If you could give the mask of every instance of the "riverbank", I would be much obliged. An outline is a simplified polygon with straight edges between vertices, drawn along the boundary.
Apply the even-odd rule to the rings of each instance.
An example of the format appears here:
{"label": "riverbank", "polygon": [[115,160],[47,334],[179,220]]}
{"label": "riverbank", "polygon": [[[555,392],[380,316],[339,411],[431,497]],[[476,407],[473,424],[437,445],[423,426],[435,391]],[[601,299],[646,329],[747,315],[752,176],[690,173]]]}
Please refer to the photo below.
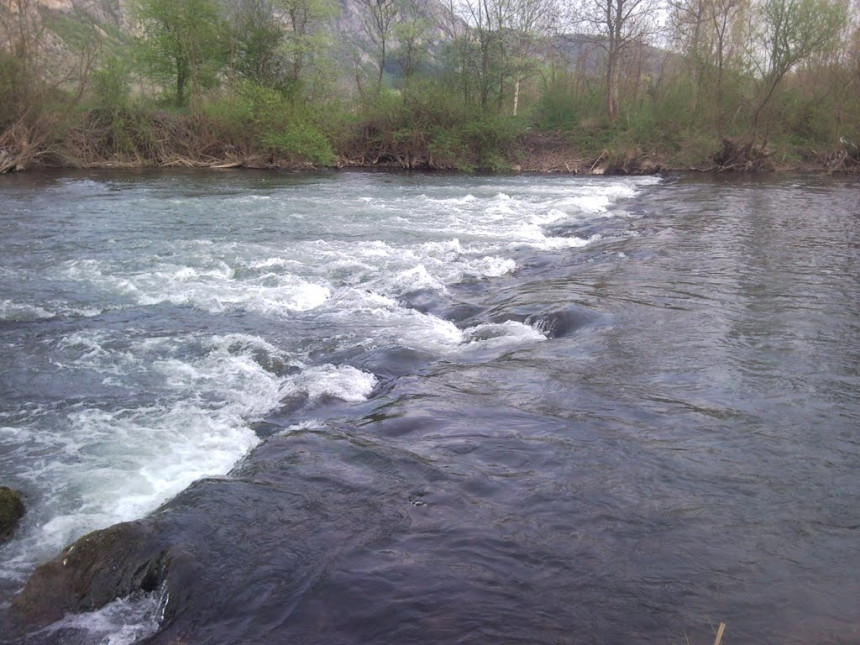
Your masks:
{"label": "riverbank", "polygon": [[[831,147],[805,147],[756,143],[745,137],[710,139],[696,144],[674,141],[644,145],[605,130],[570,132],[551,132],[526,129],[466,136],[452,128],[450,134],[435,130],[432,138],[424,133],[408,138],[361,123],[310,141],[296,141],[296,153],[281,147],[264,147],[254,137],[214,120],[157,113],[146,119],[133,121],[126,115],[116,115],[96,128],[91,122],[73,127],[59,127],[57,123],[41,121],[25,126],[18,124],[0,135],[0,174],[47,168],[69,168],[98,169],[164,167],[226,169],[230,168],[273,169],[296,171],[346,168],[510,172],[587,175],[645,175],[674,171],[711,172],[797,172],[838,174],[860,174],[860,148],[847,141]],[[448,138],[448,145],[438,145],[438,140]],[[595,145],[595,141],[605,140],[606,146]]]}

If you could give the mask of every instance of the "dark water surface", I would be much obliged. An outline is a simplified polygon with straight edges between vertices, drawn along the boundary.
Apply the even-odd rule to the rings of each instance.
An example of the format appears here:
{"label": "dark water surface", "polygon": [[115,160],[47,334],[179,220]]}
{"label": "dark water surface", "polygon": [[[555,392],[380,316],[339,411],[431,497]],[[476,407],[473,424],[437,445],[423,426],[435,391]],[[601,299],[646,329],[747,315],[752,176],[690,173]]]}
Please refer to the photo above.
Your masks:
{"label": "dark water surface", "polygon": [[350,173],[302,176],[256,173],[69,173],[0,178],[0,483],[22,489],[30,508],[19,535],[0,549],[0,598],[5,606],[37,565],[84,532],[143,517],[149,532],[183,553],[182,598],[168,597],[164,588],[61,621],[19,642],[128,643],[146,637],[157,643],[712,643],[717,623],[727,622],[726,643],[860,643],[860,186],[856,180],[813,177],[665,178],[471,177]]}

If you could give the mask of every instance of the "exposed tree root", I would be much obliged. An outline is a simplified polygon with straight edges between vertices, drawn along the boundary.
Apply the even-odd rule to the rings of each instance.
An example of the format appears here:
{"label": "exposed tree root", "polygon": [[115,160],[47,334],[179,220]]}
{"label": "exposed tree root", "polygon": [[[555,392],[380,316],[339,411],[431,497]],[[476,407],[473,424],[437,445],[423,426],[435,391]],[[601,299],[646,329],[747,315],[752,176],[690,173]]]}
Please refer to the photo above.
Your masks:
{"label": "exposed tree root", "polygon": [[0,174],[22,171],[34,164],[38,159],[49,154],[49,144],[54,132],[57,121],[56,117],[41,115],[33,117],[26,113],[0,135]]}
{"label": "exposed tree root", "polygon": [[715,165],[711,170],[719,172],[749,172],[774,170],[774,165],[771,158],[773,153],[764,146],[756,143],[753,139],[745,138],[723,138],[722,147],[712,158]]}
{"label": "exposed tree root", "polygon": [[839,174],[860,173],[860,147],[854,143],[845,139],[841,139],[839,148],[822,155],[818,155],[820,163],[824,166],[828,173],[835,174]]}

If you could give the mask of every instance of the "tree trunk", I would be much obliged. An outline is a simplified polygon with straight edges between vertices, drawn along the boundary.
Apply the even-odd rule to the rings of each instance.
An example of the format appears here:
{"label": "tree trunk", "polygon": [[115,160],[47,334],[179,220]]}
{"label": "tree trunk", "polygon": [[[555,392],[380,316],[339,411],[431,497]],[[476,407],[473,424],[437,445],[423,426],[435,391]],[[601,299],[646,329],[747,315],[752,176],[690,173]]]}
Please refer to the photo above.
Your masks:
{"label": "tree trunk", "polygon": [[386,62],[386,42],[384,36],[381,41],[381,53],[379,67],[379,71],[377,81],[377,88],[376,92],[378,96],[381,93],[384,70]]}
{"label": "tree trunk", "polygon": [[516,77],[514,88],[513,113],[513,116],[517,116],[518,112],[518,103],[520,88],[520,77],[518,74]]}
{"label": "tree trunk", "polygon": [[606,95],[607,117],[610,124],[614,124],[617,118],[618,108],[618,56],[617,51],[611,51],[608,53],[607,68],[607,82]]}

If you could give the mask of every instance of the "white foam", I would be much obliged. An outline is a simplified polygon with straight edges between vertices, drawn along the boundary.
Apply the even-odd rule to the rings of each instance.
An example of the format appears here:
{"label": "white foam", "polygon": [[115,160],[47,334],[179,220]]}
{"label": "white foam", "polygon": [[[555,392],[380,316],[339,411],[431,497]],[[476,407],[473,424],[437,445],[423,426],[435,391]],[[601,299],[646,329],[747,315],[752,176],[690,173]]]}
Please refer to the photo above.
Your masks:
{"label": "white foam", "polygon": [[21,322],[52,318],[55,314],[39,306],[25,303],[16,303],[7,299],[0,302],[0,320]]}
{"label": "white foam", "polygon": [[308,419],[295,424],[290,425],[277,433],[280,437],[299,432],[308,431],[324,430],[328,427],[325,423],[317,419]]}
{"label": "white foam", "polygon": [[[256,245],[200,240],[179,241],[169,253],[154,255],[147,268],[132,270],[93,259],[73,261],[66,268],[65,277],[87,283],[139,305],[187,304],[214,314],[241,309],[268,315],[287,316],[340,303],[339,289],[360,285],[384,295],[397,296],[420,288],[444,292],[449,284],[464,280],[493,278],[513,272],[517,266],[508,256],[512,248],[527,247],[552,251],[582,247],[596,240],[547,235],[545,226],[610,215],[613,203],[636,194],[642,185],[658,181],[654,178],[586,180],[551,179],[542,185],[513,181],[501,191],[489,181],[485,191],[465,190],[465,194],[436,196],[426,193],[403,197],[400,192],[391,198],[360,196],[342,198],[337,209],[345,211],[344,238],[334,235],[323,239],[296,241],[282,249]],[[366,235],[372,223],[386,239],[351,239],[356,235]],[[266,195],[275,207],[286,204],[280,194]],[[290,218],[303,215],[291,201]]]}
{"label": "white foam", "polygon": [[[176,336],[123,341],[115,333],[78,331],[59,342],[68,363],[61,368],[111,374],[110,382],[121,391],[148,383],[158,403],[146,406],[104,409],[81,404],[71,408],[45,428],[45,420],[35,415],[31,422],[40,430],[32,433],[38,451],[45,456],[40,465],[32,462],[26,476],[49,488],[45,502],[51,510],[42,526],[30,537],[31,544],[41,552],[57,549],[87,531],[134,518],[149,512],[200,477],[225,473],[259,441],[249,425],[279,405],[284,378],[267,369],[259,357],[266,356],[289,365],[289,359],[259,337],[240,334],[216,336]],[[367,388],[355,384],[353,394],[341,383],[342,394],[348,397]],[[10,433],[0,433],[0,437],[15,439]]]}
{"label": "white foam", "polygon": [[377,381],[374,375],[348,365],[337,366],[329,364],[308,368],[299,375],[295,377],[288,378],[281,387],[281,397],[286,397],[301,393],[306,394],[311,402],[316,402],[329,398],[339,399],[348,402],[358,402],[366,400],[372,392]]}
{"label": "white foam", "polygon": [[157,621],[158,601],[154,595],[137,594],[139,595],[114,601],[98,610],[77,614],[71,614],[39,631],[36,635],[66,639],[70,638],[69,632],[77,633],[74,642],[85,642],[100,645],[131,645],[155,633],[159,626]]}
{"label": "white foam", "polygon": [[[152,383],[160,403],[150,406],[103,409],[82,404],[66,411],[64,425],[32,433],[46,459],[40,465],[32,464],[26,476],[47,486],[45,503],[49,509],[44,520],[22,539],[21,550],[49,555],[85,532],[145,515],[201,477],[223,474],[260,441],[249,425],[279,406],[285,395],[301,392],[313,403],[333,398],[349,402],[363,401],[370,395],[377,381],[373,375],[349,366],[321,365],[282,377],[267,368],[267,360],[302,367],[259,337],[240,334],[151,338],[123,343],[107,332],[74,332],[61,342],[69,362],[64,369],[82,369],[111,374],[111,382],[118,387],[132,387],[138,382]],[[14,576],[14,570],[25,563],[21,557],[12,557],[4,574]],[[3,439],[18,442],[23,429],[0,433]]]}
{"label": "white foam", "polygon": [[117,522],[130,520],[149,512],[200,477],[225,473],[243,455],[257,443],[257,437],[240,418],[224,410],[215,410],[189,403],[178,403],[169,406],[107,412],[94,409],[86,409],[70,415],[70,430],[77,439],[66,446],[67,459],[47,465],[44,473],[65,484],[56,494],[78,501],[69,513],[57,515],[43,526],[40,541],[58,548],[85,532]]}
{"label": "white foam", "polygon": [[85,307],[85,308],[70,306],[66,303],[46,302],[38,304],[18,303],[10,300],[0,301],[0,320],[12,322],[32,322],[42,320],[47,320],[58,317],[93,317],[104,312],[103,308]]}
{"label": "white foam", "polygon": [[494,347],[509,347],[513,345],[529,344],[535,342],[541,342],[546,340],[546,336],[539,331],[528,325],[515,321],[506,321],[502,323],[493,323],[481,324],[464,331],[464,342],[468,350],[479,346],[483,348]]}
{"label": "white foam", "polygon": [[[287,315],[316,308],[323,304],[332,295],[328,286],[309,281],[288,272],[269,272],[243,280],[236,280],[234,268],[221,261],[211,268],[158,264],[151,270],[121,276],[114,267],[105,267],[99,261],[88,260],[72,263],[66,270],[66,277],[86,282],[105,292],[127,297],[137,304],[146,306],[167,303],[178,305],[188,304],[214,314],[238,308],[269,314]],[[278,265],[270,259],[267,268],[274,268]]]}

